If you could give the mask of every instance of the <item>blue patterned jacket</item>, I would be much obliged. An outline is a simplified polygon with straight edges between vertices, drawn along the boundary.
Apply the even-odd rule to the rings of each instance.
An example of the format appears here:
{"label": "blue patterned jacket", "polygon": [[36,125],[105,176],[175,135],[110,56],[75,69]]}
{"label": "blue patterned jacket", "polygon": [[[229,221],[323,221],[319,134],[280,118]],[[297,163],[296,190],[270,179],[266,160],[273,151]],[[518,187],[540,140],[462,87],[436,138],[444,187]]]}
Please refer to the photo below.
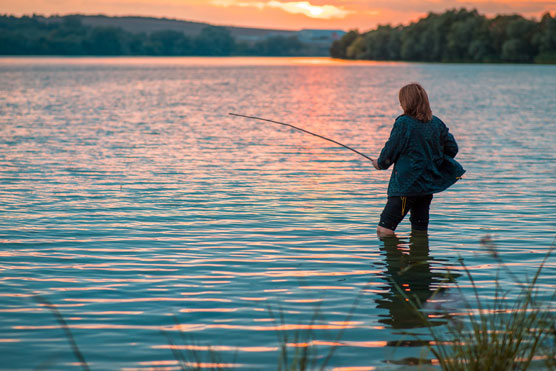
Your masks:
{"label": "blue patterned jacket", "polygon": [[409,196],[426,195],[441,192],[455,183],[466,172],[463,168],[454,158],[458,151],[457,143],[447,127],[440,119],[434,116],[430,122],[425,123],[406,115],[402,115],[396,119],[389,138],[381,152],[377,161],[380,169],[385,170],[394,164],[388,188],[388,196]]}

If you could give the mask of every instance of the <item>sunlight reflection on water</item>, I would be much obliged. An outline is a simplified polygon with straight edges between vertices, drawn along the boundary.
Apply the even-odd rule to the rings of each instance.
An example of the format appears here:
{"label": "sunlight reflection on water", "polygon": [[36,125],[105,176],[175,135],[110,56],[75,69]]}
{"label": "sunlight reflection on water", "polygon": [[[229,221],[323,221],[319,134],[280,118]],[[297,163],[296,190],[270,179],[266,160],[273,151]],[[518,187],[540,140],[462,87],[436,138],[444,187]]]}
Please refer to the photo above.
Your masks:
{"label": "sunlight reflection on water", "polygon": [[[308,328],[316,307],[322,313],[313,326],[318,354],[324,356],[330,343],[339,345],[330,367],[397,368],[384,362],[419,356],[420,344],[395,348],[398,340],[409,340],[400,329],[422,329],[414,314],[394,294],[391,279],[427,302],[438,325],[464,310],[445,273],[457,269],[460,255],[475,274],[482,296],[491,298],[496,264],[479,246],[480,237],[492,233],[506,262],[517,275],[532,275],[554,238],[556,222],[555,100],[556,67],[544,66],[377,63],[355,63],[325,59],[257,58],[0,58],[0,103],[2,118],[0,145],[0,253],[1,259],[0,344],[4,370],[26,369],[52,364],[53,369],[79,369],[64,336],[49,310],[32,300],[39,294],[59,307],[92,369],[179,369],[170,349],[207,351],[209,346],[223,353],[223,362],[254,369],[274,368],[278,356],[276,332],[289,333]],[[397,90],[409,81],[420,81],[428,89],[434,112],[446,122],[460,143],[459,159],[468,171],[465,179],[433,200],[430,237],[426,245],[409,244],[407,220],[399,227],[401,241],[378,242],[373,232],[384,204],[389,172],[375,172],[366,160],[322,140],[284,128],[227,116],[230,111],[288,122],[345,143],[374,157],[381,148],[398,113]],[[551,258],[539,283],[544,297],[552,295],[555,263]],[[178,329],[194,337],[197,344],[169,344],[163,333],[177,335]],[[414,261],[422,262],[419,269],[404,277],[398,273]],[[283,310],[286,323],[280,324],[268,309]],[[446,287],[444,296],[430,298],[438,287]],[[468,280],[455,274],[460,285],[468,290]]]}

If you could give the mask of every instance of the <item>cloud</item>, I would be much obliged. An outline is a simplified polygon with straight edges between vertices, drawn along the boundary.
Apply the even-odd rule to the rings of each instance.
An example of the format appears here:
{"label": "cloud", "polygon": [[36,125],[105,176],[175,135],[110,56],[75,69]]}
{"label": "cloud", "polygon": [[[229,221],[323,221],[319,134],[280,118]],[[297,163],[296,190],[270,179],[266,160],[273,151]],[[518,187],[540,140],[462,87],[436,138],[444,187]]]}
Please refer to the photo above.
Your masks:
{"label": "cloud", "polygon": [[260,9],[270,8],[279,9],[292,14],[301,14],[311,18],[320,19],[344,18],[353,13],[353,11],[347,10],[344,7],[326,4],[320,5],[314,5],[307,1],[284,1],[272,0],[264,2],[260,1],[244,1],[222,0],[213,0],[211,3],[218,6],[225,6],[252,7]]}
{"label": "cloud", "polygon": [[278,1],[269,1],[267,6],[281,9],[294,14],[303,14],[312,18],[328,19],[335,18],[344,18],[352,12],[333,5],[311,5],[308,1],[294,2],[289,2],[285,3]]}
{"label": "cloud", "polygon": [[443,12],[448,9],[466,7],[470,9],[476,8],[480,13],[489,16],[518,13],[528,17],[540,17],[543,12],[556,10],[556,0],[97,0],[93,1],[73,0],[0,0],[0,10],[5,14],[21,15],[34,13],[47,15],[81,13],[85,14],[128,15],[166,17],[231,26],[288,29],[312,28],[369,30],[380,24],[407,24],[424,16],[429,12]]}

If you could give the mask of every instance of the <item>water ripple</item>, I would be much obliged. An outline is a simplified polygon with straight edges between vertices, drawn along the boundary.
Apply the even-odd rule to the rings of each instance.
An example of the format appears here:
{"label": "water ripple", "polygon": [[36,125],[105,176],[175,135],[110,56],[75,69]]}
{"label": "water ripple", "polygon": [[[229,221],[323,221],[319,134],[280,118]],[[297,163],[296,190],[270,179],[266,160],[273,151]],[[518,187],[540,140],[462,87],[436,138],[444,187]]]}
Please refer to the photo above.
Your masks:
{"label": "water ripple", "polygon": [[[491,234],[508,268],[518,277],[532,276],[556,235],[556,144],[554,139],[556,108],[555,104],[556,67],[540,66],[374,63],[348,63],[324,59],[74,58],[0,58],[0,183],[0,330],[1,369],[18,370],[47,367],[59,370],[79,368],[50,309],[35,300],[38,295],[53,303],[63,316],[92,369],[178,370],[173,351],[194,351],[199,354],[222,353],[222,361],[205,364],[256,369],[274,368],[280,347],[276,334],[290,334],[289,348],[314,346],[322,359],[331,345],[338,348],[329,366],[337,370],[370,370],[392,368],[394,363],[419,356],[423,343],[405,335],[409,330],[426,337],[419,319],[395,293],[394,281],[405,291],[416,293],[439,327],[450,317],[468,314],[460,295],[471,295],[471,286],[457,261],[461,257],[474,276],[482,298],[492,301],[497,264],[479,244],[480,238]],[[228,116],[231,111],[286,121],[341,141],[374,157],[380,150],[398,113],[397,91],[404,83],[417,80],[428,89],[434,110],[448,125],[461,146],[459,158],[467,170],[465,179],[435,198],[431,214],[431,235],[425,244],[408,239],[408,222],[400,225],[401,240],[381,243],[373,234],[384,204],[389,173],[373,171],[368,162],[343,149],[291,130]],[[539,293],[547,299],[553,294],[556,262],[550,257],[539,280]],[[311,329],[315,338],[293,341],[295,335]],[[501,281],[510,288],[517,284],[504,272]],[[181,335],[191,336],[190,342],[180,342]],[[454,290],[454,279],[463,291]],[[419,267],[407,270],[414,261]]]}

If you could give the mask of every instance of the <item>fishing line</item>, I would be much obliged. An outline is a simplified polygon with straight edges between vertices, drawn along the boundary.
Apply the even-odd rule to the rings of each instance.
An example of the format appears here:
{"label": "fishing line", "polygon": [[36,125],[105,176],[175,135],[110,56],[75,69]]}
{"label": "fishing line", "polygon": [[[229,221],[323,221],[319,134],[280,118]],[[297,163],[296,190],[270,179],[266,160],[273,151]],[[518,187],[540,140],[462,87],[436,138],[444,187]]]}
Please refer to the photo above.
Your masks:
{"label": "fishing line", "polygon": [[240,114],[233,113],[229,113],[229,115],[246,118],[251,119],[273,123],[293,128],[300,131],[320,138],[331,142],[341,146],[352,151],[361,156],[371,161],[372,163],[373,159],[362,153],[348,146],[329,138],[311,132],[293,125],[285,123],[253,116],[249,116]]}

